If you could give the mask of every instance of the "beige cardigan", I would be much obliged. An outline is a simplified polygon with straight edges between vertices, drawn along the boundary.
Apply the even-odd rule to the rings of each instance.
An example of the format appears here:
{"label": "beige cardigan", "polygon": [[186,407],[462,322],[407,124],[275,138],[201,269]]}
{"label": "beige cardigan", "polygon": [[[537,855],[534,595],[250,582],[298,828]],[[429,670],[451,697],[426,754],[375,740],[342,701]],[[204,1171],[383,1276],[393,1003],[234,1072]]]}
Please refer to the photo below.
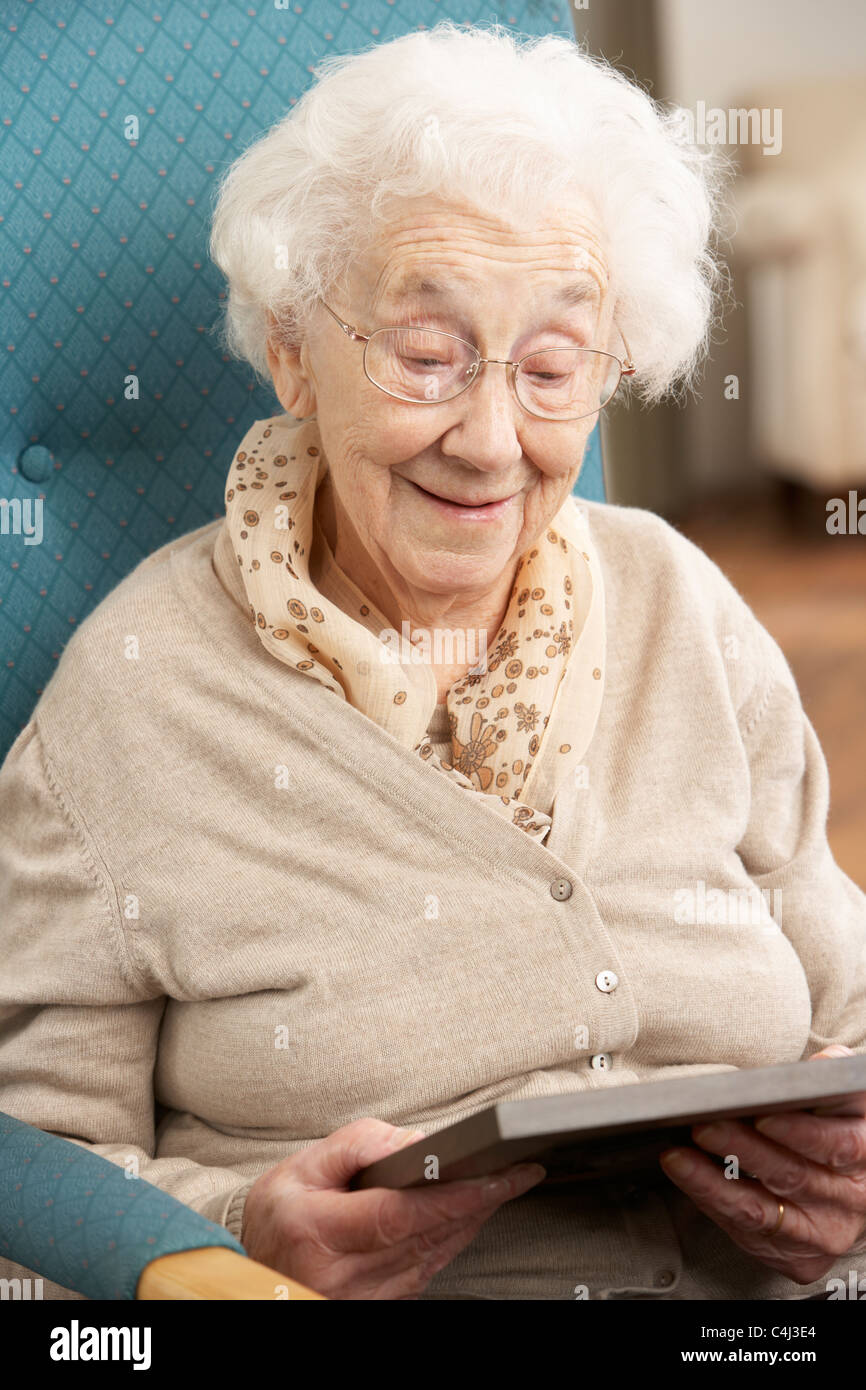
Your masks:
{"label": "beige cardigan", "polygon": [[[224,523],[214,522],[157,551],[116,588],[71,638],[52,680],[0,771],[0,1111],[87,1143],[118,1163],[136,1156],[142,1176],[238,1234],[249,1183],[279,1159],[363,1115],[431,1132],[494,1101],[798,1060],[835,1041],[866,1052],[866,898],[833,862],[825,835],[828,789],[825,763],[780,651],[714,564],[665,522],[642,510],[586,503],[605,581],[607,668],[603,706],[582,774],[559,789],[548,843],[535,842],[318,683],[271,658],[254,634],[237,573],[213,561]],[[592,1297],[801,1299],[823,1293],[828,1277],[866,1271],[866,1242],[805,1288],[751,1260],[664,1178],[658,1191],[610,1186],[594,1196],[531,1194],[504,1207],[429,1287],[428,1297],[571,1299],[582,1285]],[[781,890],[782,925],[683,920],[688,895],[750,886]],[[611,992],[596,985],[602,971],[619,977]],[[574,888],[563,901],[550,890],[563,878]],[[46,1297],[73,1296],[47,1283]],[[22,1272],[0,1259],[0,1276]]]}

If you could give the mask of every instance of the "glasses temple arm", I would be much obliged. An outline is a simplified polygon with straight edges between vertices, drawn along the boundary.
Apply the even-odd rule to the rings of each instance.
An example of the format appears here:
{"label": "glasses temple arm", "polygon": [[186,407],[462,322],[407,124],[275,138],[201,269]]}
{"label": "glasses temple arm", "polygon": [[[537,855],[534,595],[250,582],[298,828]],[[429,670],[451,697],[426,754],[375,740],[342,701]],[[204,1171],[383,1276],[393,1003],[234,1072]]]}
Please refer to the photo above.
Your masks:
{"label": "glasses temple arm", "polygon": [[367,336],[360,333],[354,327],[341,319],[325,302],[320,296],[319,301],[340,327],[342,330],[350,339],[364,341],[368,340]]}
{"label": "glasses temple arm", "polygon": [[622,375],[627,376],[635,375],[636,367],[632,359],[631,352],[627,341],[621,330],[619,330],[626,352],[626,356],[622,364]]}

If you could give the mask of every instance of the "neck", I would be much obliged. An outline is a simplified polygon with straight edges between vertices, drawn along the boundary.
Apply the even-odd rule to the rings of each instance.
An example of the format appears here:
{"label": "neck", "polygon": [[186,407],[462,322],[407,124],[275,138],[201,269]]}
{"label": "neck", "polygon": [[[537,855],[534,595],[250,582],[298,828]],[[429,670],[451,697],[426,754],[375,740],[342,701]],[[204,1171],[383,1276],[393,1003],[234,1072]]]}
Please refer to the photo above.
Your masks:
{"label": "neck", "polygon": [[[401,636],[406,631],[420,643],[427,642],[437,689],[437,701],[442,703],[449,688],[469,671],[486,651],[492,650],[503,621],[513,586],[517,561],[500,575],[493,589],[481,594],[438,594],[406,586],[395,571],[384,572],[365,548],[336,496],[330,477],[326,474],[317,493],[315,507],[316,517],[337,565]],[[441,651],[435,634],[447,631],[464,633],[469,660],[463,660],[459,649],[454,652],[458,660],[435,659]],[[448,642],[441,642],[441,650],[447,657],[449,653]]]}

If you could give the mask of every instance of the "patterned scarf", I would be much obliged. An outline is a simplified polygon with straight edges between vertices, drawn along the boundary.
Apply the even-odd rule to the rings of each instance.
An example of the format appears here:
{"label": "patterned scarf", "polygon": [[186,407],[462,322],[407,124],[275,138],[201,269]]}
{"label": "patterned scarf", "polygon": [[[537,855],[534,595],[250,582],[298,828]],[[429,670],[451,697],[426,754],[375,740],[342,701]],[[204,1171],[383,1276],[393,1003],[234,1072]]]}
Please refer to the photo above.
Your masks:
{"label": "patterned scarf", "polygon": [[[378,610],[336,565],[314,512],[316,492],[328,469],[315,417],[301,422],[282,414],[253,425],[232,461],[226,484],[227,543],[239,568],[251,619],[265,648],[276,658],[319,681],[465,789],[481,793],[492,808],[539,841],[548,833],[556,790],[577,769],[594,731],[602,699],[605,649],[603,586],[599,561],[590,537],[586,514],[570,496],[537,543],[519,559],[506,614],[483,664],[478,661],[446,694],[452,753],[450,762],[439,759],[426,733],[437,702],[436,680],[428,659],[417,660]],[[313,556],[315,573],[337,579],[344,607],[330,600],[310,575]]]}

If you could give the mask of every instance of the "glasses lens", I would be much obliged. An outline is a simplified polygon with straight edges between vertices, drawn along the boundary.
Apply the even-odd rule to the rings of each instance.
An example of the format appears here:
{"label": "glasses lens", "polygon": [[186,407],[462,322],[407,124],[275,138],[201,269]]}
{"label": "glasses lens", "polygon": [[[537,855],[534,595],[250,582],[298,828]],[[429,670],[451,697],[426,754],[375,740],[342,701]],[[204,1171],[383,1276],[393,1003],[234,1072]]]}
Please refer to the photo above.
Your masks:
{"label": "glasses lens", "polygon": [[420,328],[379,329],[371,335],[365,349],[365,369],[372,382],[390,394],[404,400],[433,402],[447,400],[462,391],[474,379],[479,358],[470,345],[448,334]]}
{"label": "glasses lens", "polygon": [[516,374],[516,388],[519,399],[526,409],[545,418],[558,419],[572,419],[596,413],[611,399],[618,387],[622,369],[618,360],[610,354],[587,349],[552,349],[539,352],[523,360]]}

